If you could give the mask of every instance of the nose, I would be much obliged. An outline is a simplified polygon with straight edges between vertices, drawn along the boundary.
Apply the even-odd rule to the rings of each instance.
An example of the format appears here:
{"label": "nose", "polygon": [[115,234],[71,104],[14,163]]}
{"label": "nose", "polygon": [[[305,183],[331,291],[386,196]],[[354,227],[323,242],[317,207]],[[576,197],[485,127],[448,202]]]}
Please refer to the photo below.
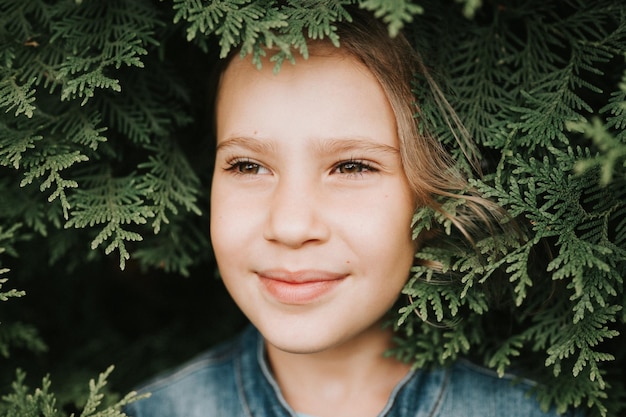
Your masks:
{"label": "nose", "polygon": [[330,232],[328,225],[324,220],[322,212],[324,204],[321,190],[319,186],[309,181],[290,178],[292,179],[279,180],[272,192],[267,221],[264,230],[264,239],[280,244],[290,248],[298,248],[307,244],[324,242],[328,239]]}

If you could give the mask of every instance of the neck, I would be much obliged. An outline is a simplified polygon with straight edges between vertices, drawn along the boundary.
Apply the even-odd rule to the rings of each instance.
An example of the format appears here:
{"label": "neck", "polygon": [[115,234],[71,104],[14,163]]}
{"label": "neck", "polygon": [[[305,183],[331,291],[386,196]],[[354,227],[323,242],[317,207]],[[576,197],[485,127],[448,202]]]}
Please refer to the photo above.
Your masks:
{"label": "neck", "polygon": [[272,371],[285,399],[296,411],[318,417],[335,416],[376,416],[385,406],[393,390],[409,371],[410,366],[383,356],[384,352],[392,346],[392,330],[382,330],[379,325],[375,325],[350,341],[319,352],[302,354],[285,352],[266,342],[268,358]]}

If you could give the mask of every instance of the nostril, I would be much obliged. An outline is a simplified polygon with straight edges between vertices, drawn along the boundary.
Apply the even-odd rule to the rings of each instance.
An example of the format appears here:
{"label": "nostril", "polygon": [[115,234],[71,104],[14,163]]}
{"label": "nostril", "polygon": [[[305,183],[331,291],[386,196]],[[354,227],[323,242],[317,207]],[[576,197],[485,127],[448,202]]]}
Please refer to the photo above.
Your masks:
{"label": "nostril", "polygon": [[293,187],[289,193],[289,189],[277,190],[274,196],[265,227],[264,236],[266,240],[282,244],[289,247],[299,247],[309,242],[320,241],[327,239],[328,229],[325,223],[318,203],[315,194],[301,187],[296,191]]}

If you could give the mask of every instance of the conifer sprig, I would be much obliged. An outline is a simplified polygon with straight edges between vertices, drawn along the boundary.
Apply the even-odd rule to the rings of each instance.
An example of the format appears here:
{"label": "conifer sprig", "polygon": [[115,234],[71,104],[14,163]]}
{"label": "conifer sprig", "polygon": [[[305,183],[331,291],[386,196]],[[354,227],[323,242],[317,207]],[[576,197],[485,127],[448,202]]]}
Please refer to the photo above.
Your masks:
{"label": "conifer sprig", "polygon": [[[50,417],[63,417],[67,415],[59,407],[56,396],[51,390],[52,382],[49,376],[42,378],[41,388],[37,388],[31,393],[30,389],[25,383],[26,373],[18,369],[16,373],[16,379],[12,384],[13,392],[3,396],[3,400],[0,404],[0,410],[3,416],[10,417],[41,416]],[[120,409],[128,404],[146,397],[146,395],[141,396],[133,391],[114,404],[108,407],[101,406],[104,395],[104,390],[113,367],[109,367],[106,371],[100,374],[97,380],[89,380],[89,393],[86,404],[79,417],[124,417],[128,416]],[[74,412],[69,417],[75,417]]]}
{"label": "conifer sprig", "polygon": [[109,170],[95,172],[91,176],[83,178],[86,187],[75,192],[69,221],[65,224],[65,228],[82,228],[100,225],[104,226],[97,234],[91,243],[91,248],[95,249],[104,244],[106,255],[117,249],[120,255],[120,268],[124,269],[126,261],[131,257],[125,243],[130,242],[135,242],[143,240],[142,235],[128,227],[135,225],[142,225],[147,223],[148,219],[154,217],[154,210],[149,206],[144,205],[144,194],[135,175],[130,175],[126,177],[114,178]]}
{"label": "conifer sprig", "polygon": [[199,185],[199,180],[189,164],[185,156],[175,144],[170,141],[163,140],[148,149],[154,152],[147,162],[141,164],[137,167],[149,172],[141,177],[142,183],[138,187],[149,201],[153,202],[154,219],[152,226],[155,234],[158,234],[163,223],[168,224],[169,220],[167,215],[168,211],[175,215],[179,214],[178,207],[180,206],[197,215],[203,214],[196,203]]}
{"label": "conifer sprig", "polygon": [[402,0],[394,0],[390,1],[380,0],[363,0],[358,3],[361,8],[374,12],[375,16],[382,19],[388,26],[390,36],[395,37],[402,28],[407,24],[412,23],[414,15],[423,13],[424,9],[420,5],[414,4],[410,1]]}
{"label": "conifer sprig", "polygon": [[30,83],[18,84],[15,75],[6,70],[0,72],[0,108],[7,112],[12,112],[16,117],[21,114],[31,118],[36,107],[32,104],[35,100],[35,91],[32,87],[33,79]]}

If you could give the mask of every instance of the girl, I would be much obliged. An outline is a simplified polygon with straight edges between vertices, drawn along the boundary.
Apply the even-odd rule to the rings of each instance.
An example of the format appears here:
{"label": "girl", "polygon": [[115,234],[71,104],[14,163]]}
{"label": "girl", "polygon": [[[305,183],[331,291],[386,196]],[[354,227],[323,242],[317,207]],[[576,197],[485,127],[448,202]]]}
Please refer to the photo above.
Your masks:
{"label": "girl", "polygon": [[[230,58],[221,74],[216,101],[216,157],[212,188],[211,236],[220,273],[230,294],[253,325],[235,340],[214,349],[144,388],[152,397],[134,404],[126,412],[134,417],[253,416],[371,417],[376,416],[545,416],[535,401],[526,396],[527,384],[516,385],[464,362],[446,370],[423,371],[382,355],[392,346],[392,330],[381,328],[381,321],[397,300],[413,262],[418,242],[411,239],[411,221],[415,209],[426,205],[437,208],[436,197],[467,189],[467,184],[454,169],[437,141],[417,129],[410,83],[419,63],[404,37],[388,38],[385,26],[364,13],[353,12],[354,22],[339,27],[340,49],[324,41],[310,41],[310,57],[275,73],[267,58],[259,71],[249,58]],[[465,233],[491,210],[490,204],[474,196],[469,214],[454,217],[455,224]]]}

